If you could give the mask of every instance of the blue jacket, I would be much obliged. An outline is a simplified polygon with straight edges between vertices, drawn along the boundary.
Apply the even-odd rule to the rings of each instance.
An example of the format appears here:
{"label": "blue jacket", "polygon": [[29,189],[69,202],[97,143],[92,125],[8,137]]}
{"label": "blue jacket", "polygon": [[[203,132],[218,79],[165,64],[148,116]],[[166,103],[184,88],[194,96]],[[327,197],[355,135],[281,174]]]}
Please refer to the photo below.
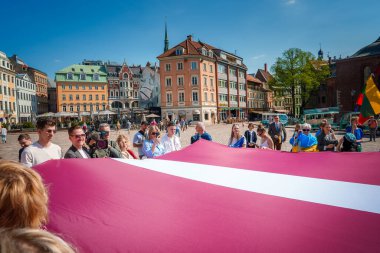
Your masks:
{"label": "blue jacket", "polygon": [[212,141],[212,139],[211,135],[206,132],[205,131],[202,135],[198,134],[195,135],[191,137],[191,144],[192,144],[200,139],[204,139],[210,141]]}

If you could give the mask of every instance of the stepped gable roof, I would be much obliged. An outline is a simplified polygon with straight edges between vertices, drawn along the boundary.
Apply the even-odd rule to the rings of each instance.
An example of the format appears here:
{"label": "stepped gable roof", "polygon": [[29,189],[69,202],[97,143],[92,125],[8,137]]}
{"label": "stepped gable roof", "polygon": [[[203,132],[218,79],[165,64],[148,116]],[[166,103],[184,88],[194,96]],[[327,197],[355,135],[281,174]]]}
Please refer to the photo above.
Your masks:
{"label": "stepped gable roof", "polygon": [[[269,82],[273,77],[270,73],[265,71],[266,70],[260,69],[259,68],[256,74],[256,77],[260,79],[263,82]],[[263,80],[261,78],[262,76]]]}
{"label": "stepped gable roof", "polygon": [[370,44],[364,47],[351,56],[352,57],[364,57],[369,56],[380,55],[380,36],[377,40]]}

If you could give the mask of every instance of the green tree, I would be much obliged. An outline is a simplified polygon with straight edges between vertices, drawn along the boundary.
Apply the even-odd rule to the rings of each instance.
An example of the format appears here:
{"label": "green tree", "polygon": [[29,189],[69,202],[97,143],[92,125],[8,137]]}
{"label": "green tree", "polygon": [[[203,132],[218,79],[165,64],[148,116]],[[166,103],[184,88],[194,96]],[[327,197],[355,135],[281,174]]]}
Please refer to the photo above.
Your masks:
{"label": "green tree", "polygon": [[281,57],[277,58],[276,62],[272,67],[273,78],[269,83],[272,88],[280,87],[286,90],[291,94],[293,113],[296,111],[296,102],[295,100],[296,90],[299,86],[301,89],[301,114],[303,109],[308,102],[311,96],[315,95],[321,83],[325,82],[327,77],[329,76],[329,68],[327,63],[322,60],[316,60],[312,53],[303,51],[297,48],[292,48],[285,51]]}

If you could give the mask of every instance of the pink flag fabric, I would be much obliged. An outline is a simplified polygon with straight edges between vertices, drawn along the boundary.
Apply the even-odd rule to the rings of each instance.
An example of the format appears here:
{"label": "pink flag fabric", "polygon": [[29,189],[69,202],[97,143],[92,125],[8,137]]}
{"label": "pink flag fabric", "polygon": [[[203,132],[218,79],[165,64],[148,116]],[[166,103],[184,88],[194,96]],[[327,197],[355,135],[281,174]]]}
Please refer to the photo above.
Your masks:
{"label": "pink flag fabric", "polygon": [[211,142],[201,140],[186,148],[155,159],[146,160],[100,159],[78,159],[52,160],[34,167],[42,176],[49,189],[49,217],[48,229],[59,234],[82,252],[380,252],[380,173],[377,153],[291,153],[252,149],[234,149]]}

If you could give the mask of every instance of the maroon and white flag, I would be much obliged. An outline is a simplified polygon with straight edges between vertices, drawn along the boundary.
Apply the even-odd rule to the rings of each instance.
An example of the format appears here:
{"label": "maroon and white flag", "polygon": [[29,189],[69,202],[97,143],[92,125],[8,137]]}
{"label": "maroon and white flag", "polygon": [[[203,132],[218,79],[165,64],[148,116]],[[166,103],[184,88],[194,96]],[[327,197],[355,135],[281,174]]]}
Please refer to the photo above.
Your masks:
{"label": "maroon and white flag", "polygon": [[50,215],[48,229],[59,234],[82,252],[380,252],[380,169],[378,163],[379,153],[292,153],[253,149],[235,149],[211,142],[201,140],[181,151],[173,152],[157,159],[141,160],[113,159],[76,159],[52,160],[35,167],[42,176],[49,189],[49,207]]}

